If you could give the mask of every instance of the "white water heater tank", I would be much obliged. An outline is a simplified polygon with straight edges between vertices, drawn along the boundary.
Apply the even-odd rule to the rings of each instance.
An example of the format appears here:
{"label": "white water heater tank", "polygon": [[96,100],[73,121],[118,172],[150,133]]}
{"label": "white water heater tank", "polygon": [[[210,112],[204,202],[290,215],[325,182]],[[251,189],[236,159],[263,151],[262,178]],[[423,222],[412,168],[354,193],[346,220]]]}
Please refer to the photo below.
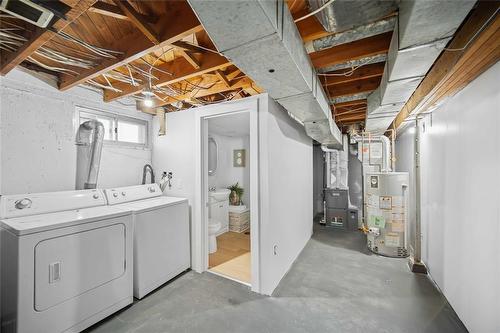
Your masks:
{"label": "white water heater tank", "polygon": [[368,228],[367,239],[367,246],[372,252],[383,255],[393,257],[408,257],[407,245],[408,215],[408,194],[409,174],[406,172],[391,172],[389,173],[367,173],[365,179],[365,210],[366,224]]}

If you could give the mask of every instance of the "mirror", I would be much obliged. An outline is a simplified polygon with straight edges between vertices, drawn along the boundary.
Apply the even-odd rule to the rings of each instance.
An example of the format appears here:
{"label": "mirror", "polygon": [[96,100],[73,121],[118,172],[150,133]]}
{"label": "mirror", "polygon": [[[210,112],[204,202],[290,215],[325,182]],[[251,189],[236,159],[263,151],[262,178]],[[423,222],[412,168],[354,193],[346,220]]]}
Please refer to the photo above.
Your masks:
{"label": "mirror", "polygon": [[214,138],[210,137],[208,139],[208,174],[211,176],[215,175],[218,165],[218,145]]}

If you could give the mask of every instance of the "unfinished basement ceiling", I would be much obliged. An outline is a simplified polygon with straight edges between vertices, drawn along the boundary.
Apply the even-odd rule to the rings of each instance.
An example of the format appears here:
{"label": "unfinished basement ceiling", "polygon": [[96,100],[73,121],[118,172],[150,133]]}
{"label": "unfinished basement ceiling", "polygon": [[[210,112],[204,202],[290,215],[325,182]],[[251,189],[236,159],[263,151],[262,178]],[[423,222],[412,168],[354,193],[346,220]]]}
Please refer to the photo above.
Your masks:
{"label": "unfinished basement ceiling", "polygon": [[[206,31],[188,2],[184,0],[169,1],[61,0],[66,7],[65,19],[57,18],[52,22],[52,31],[39,28],[26,22],[2,13],[0,28],[10,36],[2,35],[1,61],[0,70],[3,76],[18,65],[57,76],[60,91],[80,85],[86,85],[102,91],[105,102],[127,97],[136,98],[139,109],[154,114],[157,106],[172,111],[247,97],[266,91],[259,83],[260,78],[238,67],[218,51],[226,46],[214,44],[210,37],[214,32]],[[287,5],[309,58],[313,71],[319,74],[310,84],[312,97],[329,106],[327,118],[331,116],[338,127],[345,132],[353,125],[364,128],[367,113],[372,114],[374,120],[387,114],[393,116],[401,105],[399,100],[394,103],[379,92],[391,88],[397,89],[396,84],[386,85],[395,78],[395,67],[405,63],[393,59],[393,54],[405,55],[404,50],[407,40],[400,40],[400,47],[393,47],[393,32],[398,22],[399,1],[359,1],[337,0],[315,15],[303,18],[328,0],[286,0]],[[400,18],[405,24],[425,29],[427,18],[411,7]],[[247,27],[228,18],[224,22],[227,29],[237,29],[255,38],[262,26]],[[465,5],[455,17],[454,28],[459,24],[475,2],[461,0]],[[153,107],[144,107],[143,100],[150,89],[153,94]],[[406,30],[401,36],[415,39],[422,35]],[[305,93],[305,86],[293,81],[289,86]],[[304,97],[300,105],[309,108],[312,99]],[[283,105],[287,108],[297,102],[283,100]],[[423,71],[419,69],[418,78],[413,80],[417,86]],[[386,64],[388,57],[392,62],[389,73]],[[368,105],[375,105],[376,111],[368,111]],[[410,7],[413,1],[405,1],[405,8]],[[315,87],[321,83],[323,94]],[[441,39],[440,50],[446,44]],[[387,57],[391,48],[396,50]]]}
{"label": "unfinished basement ceiling", "polygon": [[254,95],[263,92],[248,77],[217,52],[187,2],[183,1],[125,1],[65,0],[60,2],[67,5],[66,19],[55,19],[51,28],[57,30],[57,34],[3,13],[0,26],[7,35],[2,35],[2,44],[10,46],[1,48],[1,72],[3,76],[17,65],[53,74],[57,77],[60,90],[66,90],[79,85],[86,85],[103,91],[104,101],[111,101],[126,97],[133,97],[139,101],[144,99],[143,91],[151,89],[154,94],[154,106],[142,110],[152,112],[157,107],[166,107],[169,111]]}

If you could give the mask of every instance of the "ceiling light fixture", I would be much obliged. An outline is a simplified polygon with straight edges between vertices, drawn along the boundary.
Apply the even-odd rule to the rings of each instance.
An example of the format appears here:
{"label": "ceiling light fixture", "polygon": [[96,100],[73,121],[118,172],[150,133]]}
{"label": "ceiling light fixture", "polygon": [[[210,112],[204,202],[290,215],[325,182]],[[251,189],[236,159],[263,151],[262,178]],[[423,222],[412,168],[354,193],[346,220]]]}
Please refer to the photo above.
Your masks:
{"label": "ceiling light fixture", "polygon": [[142,93],[144,96],[144,106],[148,107],[152,107],[154,104],[154,103],[153,99],[155,95],[151,88],[147,87],[149,88],[144,89]]}

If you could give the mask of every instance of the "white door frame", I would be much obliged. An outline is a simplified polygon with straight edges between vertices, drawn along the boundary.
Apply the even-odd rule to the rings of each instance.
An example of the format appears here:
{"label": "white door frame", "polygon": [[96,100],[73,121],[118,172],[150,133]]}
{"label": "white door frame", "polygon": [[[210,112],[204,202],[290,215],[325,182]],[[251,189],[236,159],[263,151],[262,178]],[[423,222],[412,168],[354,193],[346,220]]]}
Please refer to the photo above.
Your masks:
{"label": "white door frame", "polygon": [[244,112],[250,112],[250,164],[250,197],[251,261],[251,291],[260,292],[260,254],[259,183],[259,97],[250,97],[243,100],[201,107],[196,110],[195,123],[196,140],[195,144],[196,166],[195,191],[195,201],[193,205],[192,232],[192,268],[199,273],[208,270],[208,177],[205,171],[208,170],[208,132],[207,119],[214,117]]}

